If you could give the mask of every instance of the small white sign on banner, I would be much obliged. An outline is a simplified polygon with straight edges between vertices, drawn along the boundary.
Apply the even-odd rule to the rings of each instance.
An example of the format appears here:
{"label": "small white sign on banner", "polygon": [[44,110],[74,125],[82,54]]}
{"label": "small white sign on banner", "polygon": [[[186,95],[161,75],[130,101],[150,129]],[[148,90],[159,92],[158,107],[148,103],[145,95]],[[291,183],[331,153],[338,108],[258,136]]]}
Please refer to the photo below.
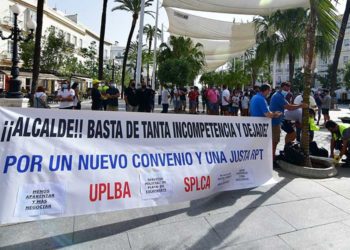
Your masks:
{"label": "small white sign on banner", "polygon": [[63,214],[65,210],[65,194],[64,185],[60,184],[46,183],[41,183],[37,184],[25,184],[19,187],[19,191],[17,197],[17,201],[15,211],[15,216],[22,217],[45,215]]}
{"label": "small white sign on banner", "polygon": [[141,195],[142,199],[146,200],[149,199],[159,199],[159,198],[171,196],[173,192],[173,187],[171,178],[165,175],[155,174],[140,174],[141,188]]}

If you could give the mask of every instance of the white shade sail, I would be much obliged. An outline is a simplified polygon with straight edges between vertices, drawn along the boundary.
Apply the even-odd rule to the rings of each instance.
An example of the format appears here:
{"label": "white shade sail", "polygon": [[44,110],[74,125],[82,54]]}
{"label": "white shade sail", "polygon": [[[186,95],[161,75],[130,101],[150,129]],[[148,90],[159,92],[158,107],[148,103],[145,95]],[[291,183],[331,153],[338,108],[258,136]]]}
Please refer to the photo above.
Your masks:
{"label": "white shade sail", "polygon": [[309,0],[163,0],[163,7],[172,7],[184,9],[201,11],[227,13],[236,14],[259,15],[268,15],[278,10],[282,10],[301,7],[306,8],[310,6]]}
{"label": "white shade sail", "polygon": [[206,39],[221,40],[255,40],[255,27],[253,23],[237,23],[221,21],[206,18],[193,15],[170,8],[166,8],[167,13],[169,21],[169,27],[168,32],[179,35],[194,38]]}
{"label": "white shade sail", "polygon": [[206,62],[205,71],[213,71],[219,67],[225,65],[227,62],[227,60],[207,60]]}
{"label": "white shade sail", "polygon": [[223,55],[230,54],[234,54],[246,51],[247,49],[252,48],[255,44],[255,40],[229,41],[231,40],[213,40],[201,39],[191,38],[194,43],[194,44],[199,43],[203,45],[203,53],[207,56]]}

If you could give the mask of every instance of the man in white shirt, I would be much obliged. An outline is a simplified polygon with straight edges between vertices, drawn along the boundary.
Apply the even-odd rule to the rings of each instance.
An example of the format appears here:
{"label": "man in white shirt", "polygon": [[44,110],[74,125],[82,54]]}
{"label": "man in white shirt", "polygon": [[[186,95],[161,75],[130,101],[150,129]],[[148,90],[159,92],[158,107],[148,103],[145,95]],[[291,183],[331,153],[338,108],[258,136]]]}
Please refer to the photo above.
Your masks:
{"label": "man in white shirt", "polygon": [[[310,95],[309,100],[310,104],[309,107],[315,110],[317,110],[317,104],[313,96]],[[300,105],[303,101],[303,95],[301,92],[301,94],[297,96],[294,100],[294,104]]]}
{"label": "man in white shirt", "polygon": [[161,112],[162,113],[168,113],[169,103],[170,92],[169,91],[166,86],[165,84],[164,86],[161,97],[161,102],[163,109]]}
{"label": "man in white shirt", "polygon": [[223,85],[223,89],[221,97],[221,101],[222,107],[221,107],[223,115],[227,116],[228,114],[229,116],[230,97],[230,91],[228,90],[226,85]]}
{"label": "man in white shirt", "polygon": [[74,90],[70,88],[70,85],[68,81],[66,80],[61,83],[61,88],[58,92],[57,96],[57,100],[60,102],[59,107],[59,109],[73,109],[74,104],[74,100],[75,92]]}

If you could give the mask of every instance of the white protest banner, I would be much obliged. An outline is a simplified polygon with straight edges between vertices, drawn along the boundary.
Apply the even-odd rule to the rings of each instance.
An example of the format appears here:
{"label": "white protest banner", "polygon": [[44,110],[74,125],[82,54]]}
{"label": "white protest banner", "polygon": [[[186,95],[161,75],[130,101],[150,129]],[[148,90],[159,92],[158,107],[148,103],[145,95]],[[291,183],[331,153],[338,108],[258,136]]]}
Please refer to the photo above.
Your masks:
{"label": "white protest banner", "polygon": [[0,224],[87,214],[169,204],[177,202],[202,198],[221,191],[253,187],[273,183],[272,168],[271,120],[265,118],[208,116],[114,112],[46,110],[42,109],[0,108]]}

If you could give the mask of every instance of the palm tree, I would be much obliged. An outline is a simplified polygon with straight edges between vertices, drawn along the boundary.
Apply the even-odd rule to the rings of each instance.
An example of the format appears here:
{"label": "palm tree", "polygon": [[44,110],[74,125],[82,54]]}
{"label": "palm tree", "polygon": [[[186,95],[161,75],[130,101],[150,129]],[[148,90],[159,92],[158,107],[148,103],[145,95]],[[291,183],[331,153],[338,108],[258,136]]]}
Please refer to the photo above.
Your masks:
{"label": "palm tree", "polygon": [[[281,63],[288,56],[289,66],[289,80],[292,81],[294,77],[295,66],[295,61],[302,55],[306,37],[305,34],[308,18],[307,10],[301,8],[282,11],[284,12],[278,11],[267,17],[259,17],[254,20],[256,26],[257,34],[256,38],[258,45],[257,51],[258,57],[266,58],[270,63],[276,55],[277,62]],[[327,57],[331,51],[334,41],[333,37],[326,36],[327,30],[316,22],[317,34],[315,45],[316,47],[316,52],[320,54],[321,58]],[[328,24],[327,28],[333,32],[336,30],[336,22],[332,22]]]}
{"label": "palm tree", "polygon": [[34,50],[33,67],[32,79],[31,92],[31,106],[33,103],[33,97],[36,89],[39,76],[40,67],[41,49],[42,25],[43,27],[43,13],[45,0],[38,0],[37,3],[37,18],[36,23],[37,21],[37,26],[35,36],[35,46]]}
{"label": "palm tree", "polygon": [[[155,26],[152,27],[150,24],[147,24],[144,28],[143,33],[146,34],[146,41],[148,41],[148,51],[149,57],[151,54],[152,46],[152,42],[154,37],[157,36],[157,38],[160,38],[161,36],[161,30],[157,28],[157,31]],[[147,81],[150,79],[149,74],[149,63],[147,63]]]}
{"label": "palm tree", "polygon": [[198,43],[194,44],[192,40],[189,38],[170,36],[170,46],[163,42],[160,46],[160,53],[158,59],[160,66],[168,60],[180,60],[185,61],[189,68],[188,84],[193,82],[195,78],[201,71],[205,64],[205,57],[202,51],[202,44]]}
{"label": "palm tree", "polygon": [[103,7],[101,19],[100,35],[99,48],[99,61],[98,74],[98,78],[99,80],[103,80],[103,68],[104,50],[105,30],[106,24],[107,6],[108,0],[103,0]]}
{"label": "palm tree", "polygon": [[[127,42],[126,48],[124,54],[122,72],[122,95],[123,97],[124,89],[125,73],[128,56],[130,46],[132,38],[141,9],[141,0],[115,0],[115,2],[120,4],[119,6],[112,8],[112,11],[118,10],[122,10],[133,13],[132,14],[132,23]],[[146,0],[145,3],[145,8],[151,6],[153,1],[154,0]],[[145,11],[145,15],[146,14],[152,15],[152,11]]]}
{"label": "palm tree", "polygon": [[333,96],[336,88],[337,82],[337,73],[338,65],[342,47],[343,42],[346,28],[349,19],[350,9],[350,0],[347,0],[347,1],[344,14],[342,19],[341,26],[339,32],[338,39],[336,45],[335,52],[333,60],[331,75],[331,80],[330,78],[331,84],[331,96]]}
{"label": "palm tree", "polygon": [[257,31],[256,39],[259,45],[257,50],[258,52],[258,57],[268,58],[267,59],[270,63],[276,55],[277,62],[281,63],[288,55],[289,65],[289,79],[292,80],[294,73],[294,67],[295,61],[302,53],[303,41],[306,23],[306,10],[300,8],[296,9],[293,9],[282,12],[278,11],[267,17],[259,17],[254,19]]}
{"label": "palm tree", "polygon": [[[325,40],[329,40],[334,39],[335,41],[337,31],[334,25],[336,26],[335,20],[336,20],[335,8],[329,0],[310,0],[310,9],[309,13],[307,26],[306,31],[306,36],[304,50],[304,78],[305,82],[303,98],[303,102],[310,104],[309,103],[309,98],[311,91],[312,76],[314,61],[314,57],[316,42],[316,27],[319,28],[318,32],[323,35]],[[303,111],[302,134],[301,142],[301,146],[306,156],[305,166],[312,166],[309,156],[309,109],[304,107]]]}

